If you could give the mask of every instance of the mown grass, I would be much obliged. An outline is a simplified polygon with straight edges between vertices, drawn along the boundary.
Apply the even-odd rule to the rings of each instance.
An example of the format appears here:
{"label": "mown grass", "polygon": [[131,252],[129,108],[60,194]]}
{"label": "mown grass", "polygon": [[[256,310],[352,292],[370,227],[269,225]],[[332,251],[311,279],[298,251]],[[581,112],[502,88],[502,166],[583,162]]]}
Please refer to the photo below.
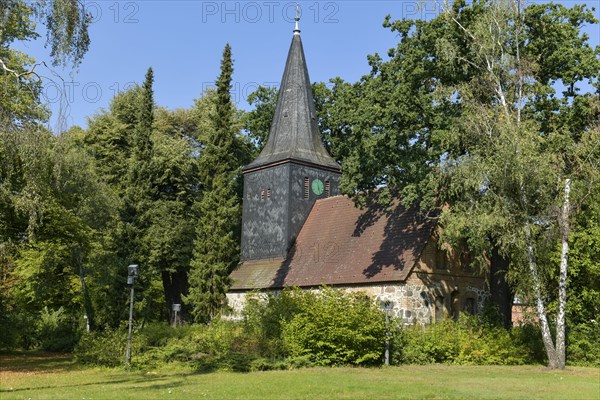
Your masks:
{"label": "mown grass", "polygon": [[455,366],[439,365],[380,368],[315,368],[295,370],[240,373],[217,372],[206,374],[197,373],[187,365],[173,364],[151,371],[81,367],[68,356],[41,354],[0,355],[0,399],[225,399],[465,399],[600,399],[600,370],[593,368],[569,368],[563,371],[552,371],[540,366]]}

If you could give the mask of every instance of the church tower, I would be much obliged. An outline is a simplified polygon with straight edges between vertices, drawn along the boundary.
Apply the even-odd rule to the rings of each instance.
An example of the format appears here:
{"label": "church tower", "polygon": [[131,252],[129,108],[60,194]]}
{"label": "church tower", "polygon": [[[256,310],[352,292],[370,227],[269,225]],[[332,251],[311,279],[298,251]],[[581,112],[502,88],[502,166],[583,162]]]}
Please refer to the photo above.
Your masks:
{"label": "church tower", "polygon": [[241,261],[281,258],[286,257],[314,204],[317,199],[339,194],[340,167],[328,153],[321,141],[311,87],[298,25],[299,17],[296,15],[296,25],[280,87],[279,96],[266,145],[255,160],[243,168],[244,180],[243,211],[241,249]]}

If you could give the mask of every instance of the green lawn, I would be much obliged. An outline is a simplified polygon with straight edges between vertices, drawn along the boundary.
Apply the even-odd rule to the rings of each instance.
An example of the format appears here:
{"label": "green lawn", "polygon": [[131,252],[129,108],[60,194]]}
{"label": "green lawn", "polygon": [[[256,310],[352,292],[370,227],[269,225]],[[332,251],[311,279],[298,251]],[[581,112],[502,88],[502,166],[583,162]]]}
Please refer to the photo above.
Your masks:
{"label": "green lawn", "polygon": [[570,368],[564,371],[551,371],[539,366],[502,367],[498,366],[412,366],[368,369],[358,368],[316,368],[296,370],[243,373],[230,373],[222,372],[203,374],[196,373],[181,364],[150,371],[127,371],[120,369],[87,368],[76,365],[67,355],[0,355],[0,399],[184,399],[371,399],[375,400],[411,398],[426,399],[455,399],[459,398],[482,399],[600,399],[600,370],[593,368]]}

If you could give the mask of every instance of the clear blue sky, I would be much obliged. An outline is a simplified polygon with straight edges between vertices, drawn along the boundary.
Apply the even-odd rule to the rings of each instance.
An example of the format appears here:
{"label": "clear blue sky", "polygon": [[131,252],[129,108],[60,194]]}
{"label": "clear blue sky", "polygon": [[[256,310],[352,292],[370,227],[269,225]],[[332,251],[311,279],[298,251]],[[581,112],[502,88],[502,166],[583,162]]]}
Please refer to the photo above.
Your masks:
{"label": "clear blue sky", "polygon": [[[91,47],[78,71],[56,70],[67,83],[64,100],[69,100],[66,109],[53,83],[47,82],[45,91],[54,113],[51,128],[56,130],[58,110],[63,104],[67,127],[73,125],[87,126],[86,118],[108,105],[115,92],[134,82],[141,82],[148,67],[152,66],[155,73],[155,99],[158,104],[171,109],[190,107],[206,86],[210,86],[218,75],[221,55],[225,43],[231,43],[234,60],[234,98],[240,108],[249,109],[245,99],[258,85],[275,85],[280,81],[294,26],[295,2],[281,1],[165,1],[147,1],[85,0],[95,19],[90,31]],[[378,52],[383,55],[397,42],[395,34],[381,27],[385,14],[391,14],[394,19],[423,17],[428,19],[440,12],[439,6],[431,1],[422,4],[412,1],[319,1],[300,1],[302,15],[300,25],[311,81],[325,81],[337,76],[352,82],[369,71],[365,56]],[[21,48],[39,61],[49,59],[41,37],[38,41],[22,44]],[[600,29],[598,25],[585,28],[594,45],[600,43]],[[598,0],[589,0],[587,5],[596,5],[595,15],[599,17]],[[576,1],[562,1],[567,5],[574,5]]]}

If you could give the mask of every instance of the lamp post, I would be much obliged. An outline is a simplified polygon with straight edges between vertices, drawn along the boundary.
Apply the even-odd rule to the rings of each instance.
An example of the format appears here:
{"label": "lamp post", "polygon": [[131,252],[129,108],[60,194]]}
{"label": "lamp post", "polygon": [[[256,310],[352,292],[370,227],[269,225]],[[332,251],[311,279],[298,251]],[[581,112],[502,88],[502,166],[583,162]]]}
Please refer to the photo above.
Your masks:
{"label": "lamp post", "polygon": [[128,337],[126,353],[125,358],[125,363],[127,366],[130,364],[131,356],[132,327],[133,316],[134,294],[134,287],[135,281],[139,274],[139,268],[137,264],[133,264],[128,266],[128,271],[127,284],[131,286],[130,295],[130,303],[129,322]]}
{"label": "lamp post", "polygon": [[390,342],[389,337],[390,339],[389,324],[389,317],[388,312],[394,308],[394,304],[391,300],[380,301],[380,307],[384,309],[385,313],[386,321],[386,330],[385,351],[385,355],[384,364],[389,367],[389,354]]}

